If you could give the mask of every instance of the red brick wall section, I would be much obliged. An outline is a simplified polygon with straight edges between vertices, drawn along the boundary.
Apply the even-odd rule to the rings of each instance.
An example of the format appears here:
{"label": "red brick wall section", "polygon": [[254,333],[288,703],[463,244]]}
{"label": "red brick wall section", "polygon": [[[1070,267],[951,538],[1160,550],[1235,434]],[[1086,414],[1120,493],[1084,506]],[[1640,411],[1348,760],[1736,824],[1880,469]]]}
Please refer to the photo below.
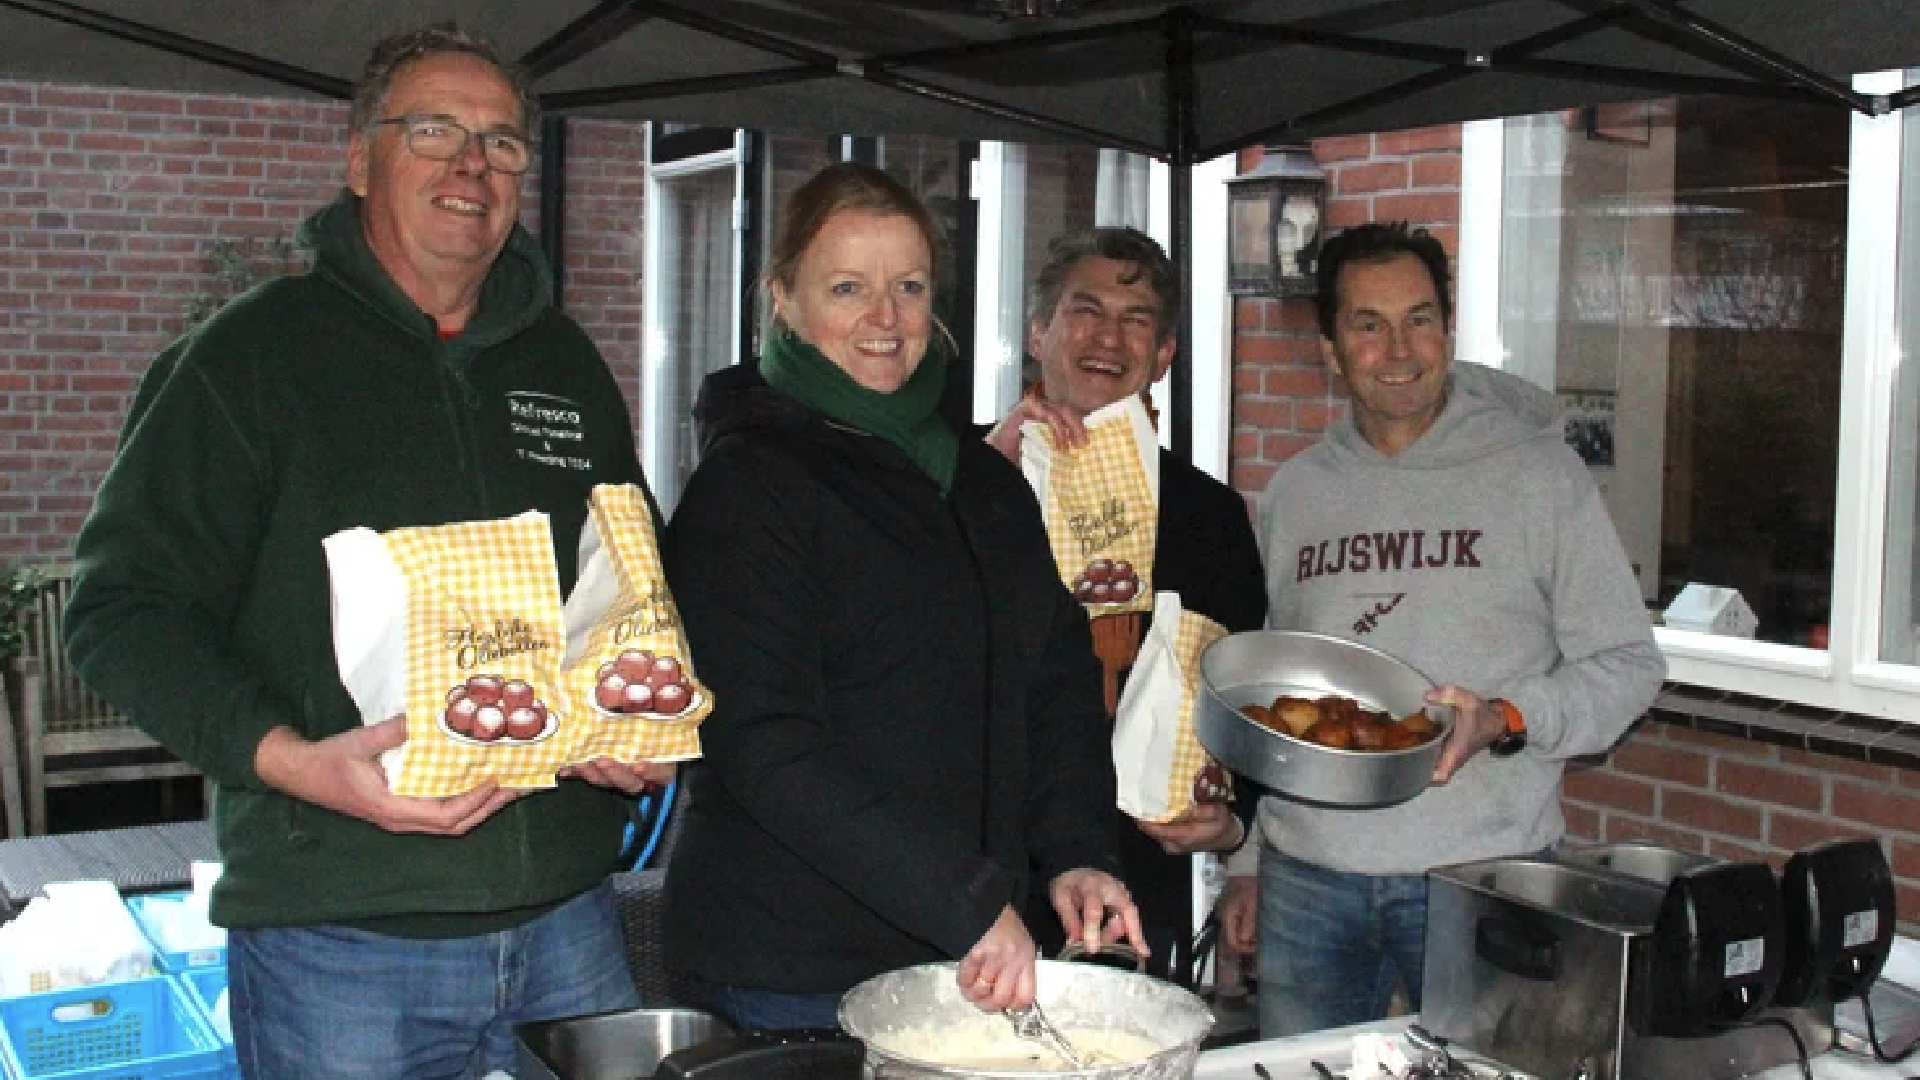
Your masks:
{"label": "red brick wall section", "polygon": [[[1345,406],[1344,392],[1322,361],[1313,302],[1242,298],[1236,301],[1232,441],[1230,453],[1231,484],[1250,497],[1262,490],[1279,464],[1315,441]],[[1456,248],[1459,212],[1460,128],[1449,126],[1410,131],[1319,140],[1312,149],[1328,176],[1327,225],[1335,229],[1370,221],[1407,219],[1434,232],[1452,252]],[[1242,155],[1243,170],[1258,160],[1257,151]]]}
{"label": "red brick wall section", "polygon": [[1732,859],[1767,861],[1778,869],[1795,850],[1830,839],[1868,837],[1880,840],[1895,873],[1903,933],[1920,933],[1920,773],[1645,721],[1601,765],[1572,767],[1567,774],[1563,804],[1570,835],[1587,841],[1647,840],[1682,850]]}
{"label": "red brick wall section", "polygon": [[645,141],[643,124],[571,119],[568,130],[565,202],[565,307],[597,343],[622,386],[632,417],[640,417],[642,297],[645,173]]}
{"label": "red brick wall section", "polygon": [[[1686,850],[1733,858],[1761,858],[1779,866],[1794,849],[1837,837],[1872,836],[1881,839],[1896,873],[1904,931],[1920,933],[1920,772],[1877,766],[1644,721],[1601,766],[1577,767],[1569,772],[1564,805],[1571,836],[1591,840],[1647,839]],[[1242,298],[1236,303],[1231,482],[1248,497],[1258,495],[1280,463],[1317,439],[1346,400],[1320,360],[1312,303]],[[1332,227],[1401,217],[1425,225],[1456,251],[1460,165],[1458,128],[1442,128],[1316,141],[1314,154],[1330,175],[1328,218]],[[1243,169],[1257,159],[1243,155]]]}
{"label": "red brick wall section", "polygon": [[[207,245],[218,238],[289,238],[299,221],[334,195],[343,177],[345,108],[332,103],[163,94],[0,81],[0,560],[49,561],[64,558],[108,463],[133,390],[155,353],[185,328],[187,307],[214,288]],[[577,121],[571,134],[568,188],[568,302],[606,352],[634,407],[638,397],[640,234],[644,161],[639,125]],[[537,198],[528,198],[524,221],[537,223]]]}

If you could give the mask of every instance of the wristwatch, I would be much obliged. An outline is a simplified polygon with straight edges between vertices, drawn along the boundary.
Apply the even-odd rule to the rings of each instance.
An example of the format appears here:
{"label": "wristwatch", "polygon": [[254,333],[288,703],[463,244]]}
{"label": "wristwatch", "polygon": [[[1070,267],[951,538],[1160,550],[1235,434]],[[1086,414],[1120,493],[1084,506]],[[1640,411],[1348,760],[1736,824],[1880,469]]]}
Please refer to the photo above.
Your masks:
{"label": "wristwatch", "polygon": [[1495,757],[1509,757],[1523,749],[1527,743],[1527,732],[1524,717],[1520,710],[1508,700],[1495,698],[1488,703],[1501,714],[1505,722],[1505,731],[1489,745],[1488,752]]}

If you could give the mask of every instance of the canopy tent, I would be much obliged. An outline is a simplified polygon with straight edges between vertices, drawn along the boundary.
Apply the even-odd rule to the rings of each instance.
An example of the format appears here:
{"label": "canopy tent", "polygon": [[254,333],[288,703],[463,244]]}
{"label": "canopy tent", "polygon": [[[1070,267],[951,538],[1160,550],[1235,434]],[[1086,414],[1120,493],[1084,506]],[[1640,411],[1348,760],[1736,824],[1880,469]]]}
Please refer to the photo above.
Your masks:
{"label": "canopy tent", "polygon": [[[1666,94],[1719,93],[1767,99],[1828,102],[1874,115],[1914,103],[1920,92],[1862,96],[1849,87],[1852,73],[1920,64],[1920,4],[1910,0],[1158,0],[550,0],[427,0],[398,6],[367,0],[0,0],[0,78],[246,94],[345,97],[369,44],[385,33],[454,18],[525,61],[547,108],[564,114],[660,120],[785,132],[934,135],[1015,141],[1096,143],[1187,165],[1254,143],[1389,130]],[[1185,264],[1188,193],[1185,169],[1175,169],[1172,253]],[[1185,379],[1175,378],[1172,413],[1191,415]]]}
{"label": "canopy tent", "polygon": [[1914,100],[1860,97],[1847,88],[1852,73],[1920,63],[1920,5],[1908,0],[1138,0],[558,0],[434,0],[394,6],[365,0],[85,0],[0,0],[0,77],[248,94],[305,93],[343,97],[369,43],[386,32],[453,17],[526,60],[549,107],[571,113],[793,132],[950,135],[970,138],[1098,143],[1185,164],[1260,141],[1396,129],[1658,94],[1711,92],[1832,101],[1876,113]]}

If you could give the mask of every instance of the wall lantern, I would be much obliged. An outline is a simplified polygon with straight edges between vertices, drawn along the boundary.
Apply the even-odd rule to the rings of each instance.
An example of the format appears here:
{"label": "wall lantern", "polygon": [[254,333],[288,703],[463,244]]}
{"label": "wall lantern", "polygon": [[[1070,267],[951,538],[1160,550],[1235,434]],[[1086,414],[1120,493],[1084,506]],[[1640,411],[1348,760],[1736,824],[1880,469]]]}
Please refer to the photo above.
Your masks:
{"label": "wall lantern", "polygon": [[1310,298],[1316,294],[1315,272],[1321,236],[1327,177],[1306,145],[1269,146],[1255,167],[1229,181],[1229,290],[1232,294],[1286,298]]}

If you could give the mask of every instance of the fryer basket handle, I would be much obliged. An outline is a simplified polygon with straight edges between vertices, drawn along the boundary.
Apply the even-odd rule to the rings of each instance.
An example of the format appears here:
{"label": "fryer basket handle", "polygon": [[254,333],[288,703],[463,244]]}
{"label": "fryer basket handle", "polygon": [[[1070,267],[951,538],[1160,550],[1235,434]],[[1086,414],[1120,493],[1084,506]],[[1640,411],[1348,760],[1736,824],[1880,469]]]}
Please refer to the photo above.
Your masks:
{"label": "fryer basket handle", "polygon": [[1534,981],[1551,981],[1557,976],[1559,936],[1543,928],[1494,917],[1484,917],[1477,922],[1475,933],[1476,954],[1483,960],[1515,976]]}

